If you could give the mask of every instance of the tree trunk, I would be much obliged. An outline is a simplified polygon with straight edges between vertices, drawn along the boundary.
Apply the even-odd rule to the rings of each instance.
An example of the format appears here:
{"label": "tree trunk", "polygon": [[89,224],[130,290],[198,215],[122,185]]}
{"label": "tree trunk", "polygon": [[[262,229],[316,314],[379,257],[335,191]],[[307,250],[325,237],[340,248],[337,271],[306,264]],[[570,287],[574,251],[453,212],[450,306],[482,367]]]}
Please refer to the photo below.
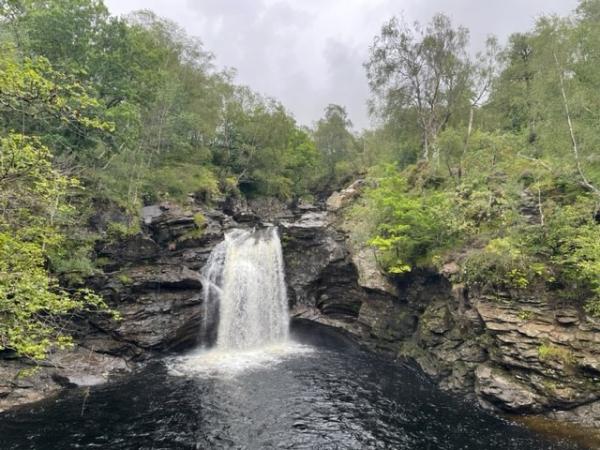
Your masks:
{"label": "tree trunk", "polygon": [[572,147],[577,170],[582,180],[582,185],[597,195],[600,195],[600,190],[589,181],[584,172],[581,164],[578,145],[574,129],[565,88],[564,77],[562,69],[560,65],[555,51],[554,53],[554,57],[557,69],[558,68],[561,93],[566,117],[569,130]]}
{"label": "tree trunk", "polygon": [[463,151],[459,162],[458,175],[459,180],[462,178],[464,170],[463,164],[467,154],[471,135],[472,133],[474,117],[474,107],[475,106],[471,105],[469,113],[469,119],[468,123],[467,132],[464,143]]}

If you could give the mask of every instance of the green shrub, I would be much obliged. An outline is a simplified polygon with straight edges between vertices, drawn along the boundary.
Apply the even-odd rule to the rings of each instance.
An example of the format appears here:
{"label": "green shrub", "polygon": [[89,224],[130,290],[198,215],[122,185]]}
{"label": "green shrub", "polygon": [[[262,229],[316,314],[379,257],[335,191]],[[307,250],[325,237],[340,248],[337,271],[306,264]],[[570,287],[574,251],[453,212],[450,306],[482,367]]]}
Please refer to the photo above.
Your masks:
{"label": "green shrub", "polygon": [[444,192],[430,191],[419,194],[410,191],[401,173],[381,180],[379,186],[367,192],[369,207],[372,211],[377,211],[375,219],[375,233],[369,241],[370,245],[377,249],[379,261],[387,272],[395,274],[403,273],[418,265],[429,264],[436,253],[440,252],[454,244],[460,234],[452,201],[452,195]]}
{"label": "green shrub", "polygon": [[205,227],[206,225],[206,217],[200,212],[197,213],[193,215],[195,216],[193,217],[195,225],[199,228],[201,229]]}
{"label": "green shrub", "polygon": [[576,363],[575,359],[572,352],[566,348],[547,343],[543,343],[538,348],[538,355],[540,360],[553,360],[561,362],[565,364],[572,365]]}
{"label": "green shrub", "polygon": [[106,231],[109,239],[115,241],[122,240],[133,236],[137,234],[141,231],[139,222],[137,221],[130,225],[124,224],[120,222],[110,222],[107,224]]}
{"label": "green shrub", "polygon": [[172,199],[181,202],[187,201],[189,195],[193,194],[208,202],[212,198],[220,193],[219,184],[219,180],[210,167],[190,164],[179,164],[175,165],[157,168],[144,182],[144,189],[151,200],[156,201]]}
{"label": "green shrub", "polygon": [[520,248],[519,244],[508,238],[497,238],[489,241],[485,247],[470,254],[464,261],[463,278],[468,284],[499,288],[505,288],[526,289],[536,278],[544,276],[546,269],[544,265],[535,261]]}
{"label": "green shrub", "polygon": [[206,217],[202,213],[198,212],[193,217],[195,228],[185,233],[178,238],[177,241],[181,242],[193,239],[198,239],[202,237],[207,224]]}
{"label": "green shrub", "polygon": [[123,274],[123,273],[117,276],[118,281],[124,285],[129,285],[133,283],[133,279],[129,276],[127,274]]}

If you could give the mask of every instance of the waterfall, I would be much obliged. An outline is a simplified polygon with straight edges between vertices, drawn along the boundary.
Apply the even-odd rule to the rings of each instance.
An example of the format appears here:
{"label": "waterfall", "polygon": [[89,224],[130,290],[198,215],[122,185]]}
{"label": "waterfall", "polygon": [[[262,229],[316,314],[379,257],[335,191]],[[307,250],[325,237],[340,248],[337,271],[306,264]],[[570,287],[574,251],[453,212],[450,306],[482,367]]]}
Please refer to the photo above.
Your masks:
{"label": "waterfall", "polygon": [[223,242],[213,249],[204,269],[205,289],[205,320],[204,329],[206,334],[207,324],[214,322],[215,315],[218,315],[216,346],[218,350],[234,350],[258,348],[272,344],[283,342],[287,339],[289,326],[288,305],[284,275],[282,250],[277,228],[272,227],[259,230],[234,230],[227,233]]}
{"label": "waterfall", "polygon": [[173,358],[169,363],[169,373],[178,376],[206,376],[229,377],[245,371],[268,367],[290,358],[313,353],[313,347],[299,344],[288,338],[289,324],[288,305],[284,275],[281,243],[276,227],[257,230],[244,230],[238,229],[227,232],[223,241],[213,249],[203,270],[204,298],[204,317],[201,340],[208,345],[193,352]]}

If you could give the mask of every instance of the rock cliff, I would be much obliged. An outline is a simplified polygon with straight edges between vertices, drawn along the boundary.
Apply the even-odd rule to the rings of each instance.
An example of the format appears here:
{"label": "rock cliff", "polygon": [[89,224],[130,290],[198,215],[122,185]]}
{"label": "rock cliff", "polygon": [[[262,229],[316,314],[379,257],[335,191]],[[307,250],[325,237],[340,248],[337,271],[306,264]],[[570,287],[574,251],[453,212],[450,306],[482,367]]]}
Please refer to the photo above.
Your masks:
{"label": "rock cliff", "polygon": [[350,240],[348,227],[342,211],[361,193],[362,181],[331,197],[326,204],[316,206],[300,202],[288,205],[269,198],[249,202],[230,198],[214,209],[197,206],[181,207],[165,204],[143,208],[143,232],[120,240],[99,245],[96,253],[104,266],[104,274],[88,281],[123,316],[119,322],[102,315],[89,315],[74,320],[77,344],[73,352],[55,352],[33,376],[21,377],[21,373],[32,365],[4,354],[0,367],[0,410],[47,396],[65,387],[97,384],[116,374],[129,372],[156,355],[192,348],[200,342],[213,340],[216,324],[210,324],[205,335],[199,333],[204,314],[202,269],[213,247],[222,240],[225,230],[236,227],[256,227],[278,224],[283,245],[291,315],[334,326],[356,337],[365,346],[393,357],[412,357],[441,387],[476,399],[483,407],[508,413],[535,414],[600,427],[600,323],[577,310],[553,301],[546,292],[474,292],[453,281],[459,265],[451,261],[439,271],[415,271],[400,279],[389,279],[380,272],[373,251]]}

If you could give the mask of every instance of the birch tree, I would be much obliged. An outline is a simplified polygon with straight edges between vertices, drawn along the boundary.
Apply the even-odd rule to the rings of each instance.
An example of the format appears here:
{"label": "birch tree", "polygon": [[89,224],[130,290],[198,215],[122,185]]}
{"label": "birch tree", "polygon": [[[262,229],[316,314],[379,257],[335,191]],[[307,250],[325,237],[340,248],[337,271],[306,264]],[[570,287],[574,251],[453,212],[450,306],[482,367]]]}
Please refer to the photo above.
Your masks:
{"label": "birch tree", "polygon": [[471,80],[471,66],[467,53],[469,34],[467,29],[462,27],[454,28],[449,18],[442,14],[437,14],[425,28],[417,22],[411,27],[394,17],[383,26],[380,35],[376,37],[370,49],[370,57],[365,65],[372,95],[371,111],[385,120],[393,116],[398,109],[415,110],[422,143],[422,159],[428,160],[435,155],[435,144],[437,136],[447,125],[454,114],[467,103],[470,96]]}

